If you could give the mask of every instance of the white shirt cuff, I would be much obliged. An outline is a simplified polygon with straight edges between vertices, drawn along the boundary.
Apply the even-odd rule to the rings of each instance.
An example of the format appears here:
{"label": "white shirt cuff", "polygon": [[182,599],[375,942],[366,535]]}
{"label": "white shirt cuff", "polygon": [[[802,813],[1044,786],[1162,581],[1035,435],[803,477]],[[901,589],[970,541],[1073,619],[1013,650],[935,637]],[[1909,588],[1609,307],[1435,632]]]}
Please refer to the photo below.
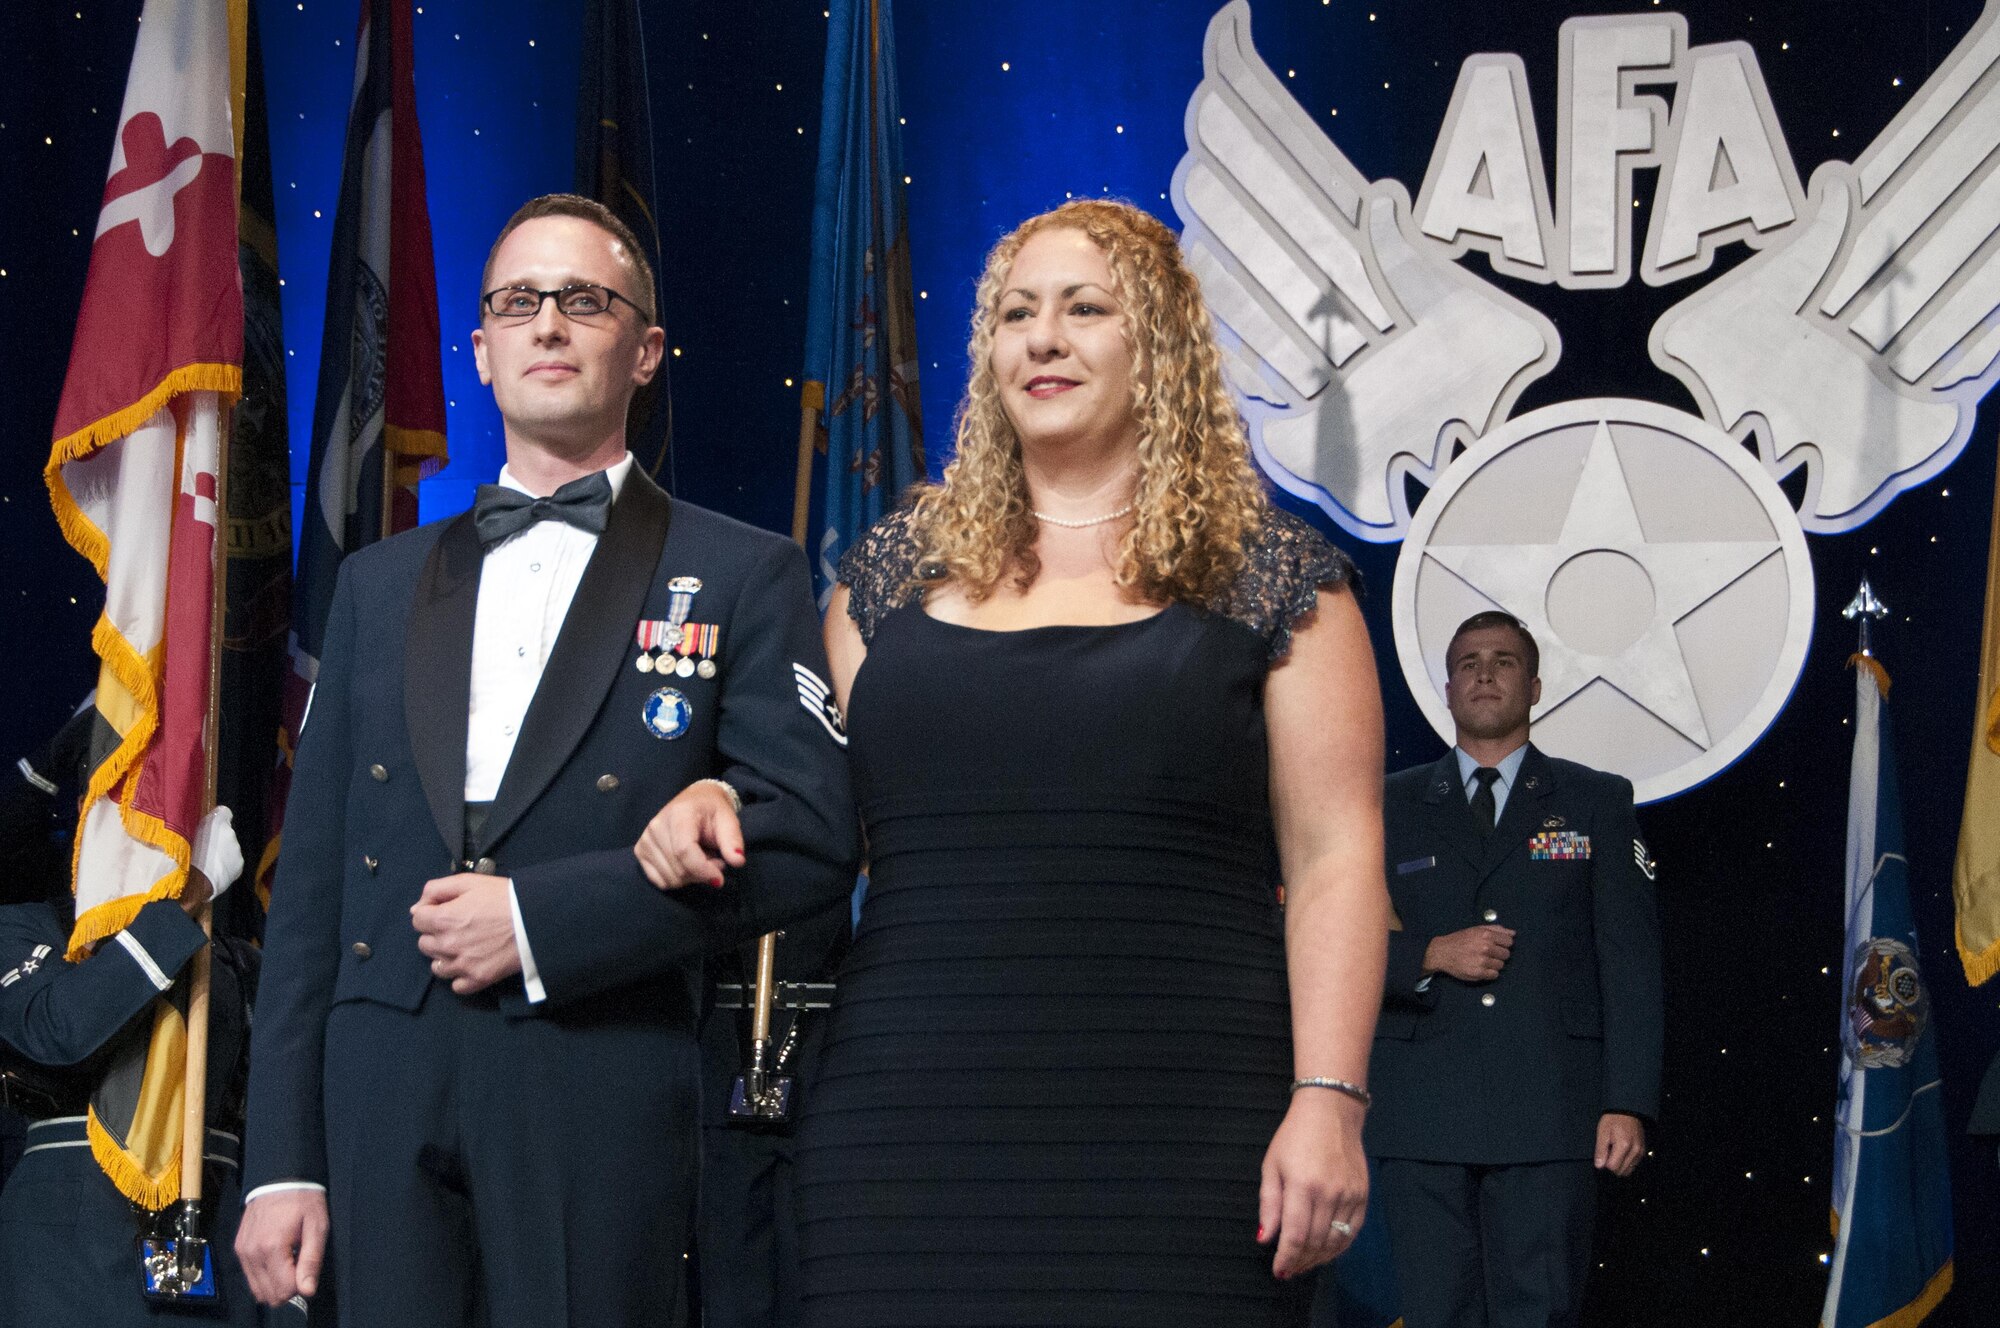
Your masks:
{"label": "white shirt cuff", "polygon": [[260,1186],[253,1189],[244,1196],[245,1205],[264,1195],[286,1191],[314,1191],[324,1194],[327,1186],[319,1183],[306,1181],[281,1181]]}
{"label": "white shirt cuff", "polygon": [[521,966],[521,972],[527,1000],[533,1005],[545,1001],[546,993],[539,976],[527,935],[514,884],[510,878],[508,885],[508,893],[516,948]]}

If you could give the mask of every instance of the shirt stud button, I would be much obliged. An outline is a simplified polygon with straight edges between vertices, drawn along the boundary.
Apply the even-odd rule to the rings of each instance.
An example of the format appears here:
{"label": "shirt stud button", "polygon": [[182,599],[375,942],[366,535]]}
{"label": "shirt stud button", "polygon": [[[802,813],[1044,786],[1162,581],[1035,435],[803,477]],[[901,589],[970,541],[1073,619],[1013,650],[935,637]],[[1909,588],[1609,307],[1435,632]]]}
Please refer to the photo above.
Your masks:
{"label": "shirt stud button", "polygon": [[376,782],[387,782],[389,778],[389,772],[382,763],[374,763],[369,766],[369,773]]}
{"label": "shirt stud button", "polygon": [[1492,908],[1487,908],[1482,915],[1484,921],[1489,924],[1497,922],[1498,916],[1497,911]]}
{"label": "shirt stud button", "polygon": [[376,872],[379,864],[378,858],[372,855],[364,855],[363,860],[364,865],[367,871],[372,874]]}
{"label": "shirt stud button", "polygon": [[351,947],[353,953],[359,960],[366,960],[372,956],[372,949],[368,943],[357,940]]}
{"label": "shirt stud button", "polygon": [[472,870],[478,874],[487,875],[497,874],[497,865],[496,860],[489,856],[482,856],[472,864]]}
{"label": "shirt stud button", "polygon": [[1481,995],[1480,1000],[1481,1006],[1489,1008],[1495,1006],[1497,999],[1494,993],[1490,992],[1486,992]]}
{"label": "shirt stud button", "polygon": [[620,782],[616,774],[606,773],[599,776],[595,782],[596,789],[601,792],[607,793],[617,790]]}

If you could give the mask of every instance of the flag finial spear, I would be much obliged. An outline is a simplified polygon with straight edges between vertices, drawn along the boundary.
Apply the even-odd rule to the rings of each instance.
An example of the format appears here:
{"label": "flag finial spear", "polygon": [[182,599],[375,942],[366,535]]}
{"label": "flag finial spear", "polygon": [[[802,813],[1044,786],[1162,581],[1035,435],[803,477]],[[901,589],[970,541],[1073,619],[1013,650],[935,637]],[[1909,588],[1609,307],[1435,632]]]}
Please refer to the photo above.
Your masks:
{"label": "flag finial spear", "polygon": [[1872,659],[1871,636],[1872,622],[1888,617],[1891,609],[1877,597],[1865,574],[1856,595],[1842,611],[1842,616],[1859,624],[1859,654]]}

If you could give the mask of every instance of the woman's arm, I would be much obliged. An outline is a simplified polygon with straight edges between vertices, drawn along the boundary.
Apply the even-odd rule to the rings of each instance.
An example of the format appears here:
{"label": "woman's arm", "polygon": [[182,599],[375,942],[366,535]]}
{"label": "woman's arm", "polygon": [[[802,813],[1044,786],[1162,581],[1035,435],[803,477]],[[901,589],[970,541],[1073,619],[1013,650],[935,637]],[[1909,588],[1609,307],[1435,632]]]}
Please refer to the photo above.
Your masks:
{"label": "woman's arm", "polygon": [[[1286,937],[1296,1078],[1329,1078],[1365,1086],[1375,1021],[1381,1002],[1390,912],[1382,860],[1383,720],[1372,647],[1355,599],[1347,590],[1320,591],[1316,610],[1296,627],[1289,656],[1269,674],[1265,695],[1274,821],[1286,894]],[[1278,1239],[1273,1274],[1285,1279],[1330,1259],[1346,1248],[1364,1218],[1368,1184],[1360,1131],[1366,1108],[1353,1096],[1323,1087],[1297,1090],[1264,1162],[1260,1239]]]}
{"label": "woman's arm", "polygon": [[850,589],[846,584],[836,584],[823,620],[822,631],[832,676],[831,680],[842,715],[846,714],[852,682],[868,650],[858,626],[849,613]]}

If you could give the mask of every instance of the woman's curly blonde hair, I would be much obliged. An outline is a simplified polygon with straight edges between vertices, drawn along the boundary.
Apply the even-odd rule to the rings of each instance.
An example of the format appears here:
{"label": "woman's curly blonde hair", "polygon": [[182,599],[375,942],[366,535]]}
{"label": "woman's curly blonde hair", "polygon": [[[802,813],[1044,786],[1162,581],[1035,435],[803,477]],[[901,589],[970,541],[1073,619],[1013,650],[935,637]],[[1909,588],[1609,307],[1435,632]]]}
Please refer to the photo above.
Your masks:
{"label": "woman's curly blonde hair", "polygon": [[1243,565],[1245,540],[1260,529],[1269,508],[1250,459],[1242,421],[1228,392],[1210,315],[1173,231],[1144,210],[1112,200],[1076,200],[1024,222],[991,249],[977,289],[969,349],[971,376],[956,418],[956,453],[940,484],[919,489],[910,518],[925,581],[951,579],[974,601],[985,599],[1009,574],[1021,590],[1031,585],[1040,571],[1019,440],[1003,408],[991,362],[995,325],[1006,278],[1023,243],[1042,231],[1064,228],[1082,231],[1105,253],[1123,311],[1122,330],[1132,357],[1133,413],[1140,426],[1134,519],[1117,552],[1114,582],[1143,602],[1209,602],[1222,593]]}

